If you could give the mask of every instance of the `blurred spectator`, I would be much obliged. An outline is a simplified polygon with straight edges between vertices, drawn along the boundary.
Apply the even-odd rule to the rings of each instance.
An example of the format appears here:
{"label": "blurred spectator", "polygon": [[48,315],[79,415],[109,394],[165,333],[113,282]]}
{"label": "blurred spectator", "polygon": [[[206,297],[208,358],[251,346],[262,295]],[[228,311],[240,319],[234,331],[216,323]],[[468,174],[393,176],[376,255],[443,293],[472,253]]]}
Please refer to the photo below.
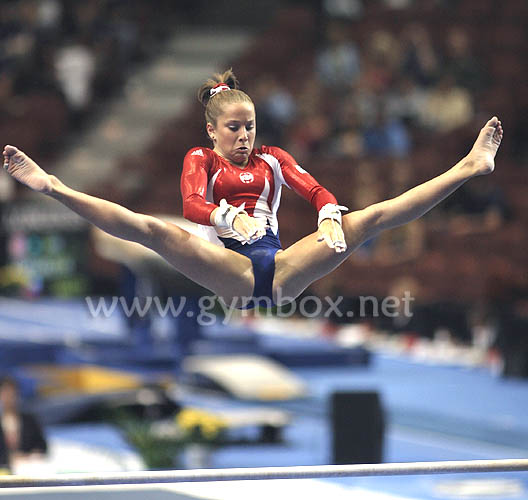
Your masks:
{"label": "blurred spectator", "polygon": [[254,89],[252,94],[258,118],[258,133],[262,144],[282,144],[284,130],[292,121],[295,117],[296,111],[296,104],[294,99],[290,92],[285,88],[272,76],[268,76],[259,79]]}
{"label": "blurred spectator", "polygon": [[323,112],[325,109],[325,105],[328,99],[327,93],[316,78],[314,77],[306,80],[296,90],[297,108],[299,117],[302,118],[316,112]]}
{"label": "blurred spectator", "polygon": [[330,145],[329,150],[332,156],[341,157],[347,159],[356,159],[362,157],[365,153],[363,136],[359,130],[351,127],[340,131],[333,135],[333,139]]}
{"label": "blurred spectator", "polygon": [[386,30],[377,30],[370,37],[367,44],[367,50],[363,56],[364,66],[364,85],[372,92],[377,95],[384,95],[389,88],[398,72],[401,56],[401,52],[399,40]]}
{"label": "blurred spectator", "polygon": [[455,27],[448,31],[446,42],[446,51],[445,62],[443,65],[443,71],[453,75],[456,85],[467,89],[474,92],[482,89],[486,80],[483,69],[477,58],[473,55],[468,34],[462,27]]}
{"label": "blurred spectator", "polygon": [[340,130],[359,129],[361,124],[358,103],[356,97],[355,90],[347,94],[340,102],[335,114],[336,126],[336,130]]}
{"label": "blurred spectator", "polygon": [[427,312],[424,309],[424,304],[422,299],[423,293],[422,287],[418,281],[413,277],[409,275],[403,275],[394,280],[389,289],[388,296],[398,298],[396,314],[392,317],[381,315],[377,320],[378,327],[393,333],[407,334],[412,337],[408,340],[411,345],[417,335],[422,335],[425,330],[426,316]]}
{"label": "blurred spectator", "polygon": [[324,12],[330,19],[351,20],[358,18],[361,14],[363,10],[362,0],[323,0],[323,8]]}
{"label": "blurred spectator", "polygon": [[294,129],[291,135],[289,148],[296,159],[302,162],[311,155],[321,152],[329,139],[331,129],[328,117],[322,113],[313,113],[303,118],[303,119]]}
{"label": "blurred spectator", "polygon": [[24,57],[33,50],[36,43],[36,21],[34,13],[34,8],[35,2],[27,0],[18,2],[1,2],[0,13],[0,61],[16,62]]}
{"label": "blurred spectator", "polygon": [[442,203],[439,208],[439,214],[448,215],[448,228],[451,233],[459,235],[497,231],[511,216],[511,210],[502,191],[493,179],[487,176],[475,179],[470,183],[465,184]]}
{"label": "blurred spectator", "polygon": [[470,310],[468,314],[468,320],[471,332],[472,340],[472,345],[481,352],[486,353],[492,348],[497,338],[497,322],[493,315],[491,310],[487,304],[481,302],[475,304]]}
{"label": "blurred spectator", "polygon": [[295,158],[300,162],[304,162],[310,154],[321,152],[326,145],[332,130],[330,120],[326,108],[328,97],[326,92],[316,78],[311,78],[304,82],[303,86],[299,88],[297,95],[297,118],[289,129],[288,145],[288,149]]}
{"label": "blurred spectator", "polygon": [[63,7],[60,0],[40,0],[37,4],[37,12],[39,29],[44,33],[52,34],[59,29],[63,12]]}
{"label": "blurred spectator", "polygon": [[17,66],[15,91],[17,95],[24,97],[32,94],[49,95],[64,101],[64,97],[55,73],[55,52],[56,48],[52,39],[41,38],[36,49],[21,62]]}
{"label": "blurred spectator", "polygon": [[327,38],[326,45],[319,53],[317,57],[317,73],[320,80],[325,86],[338,91],[343,90],[352,85],[360,75],[360,60],[358,51],[355,45],[350,39],[348,35],[347,26],[339,23],[330,23],[327,29]]}
{"label": "blurred spectator", "polygon": [[400,157],[405,155],[409,152],[410,146],[410,137],[402,121],[395,117],[393,119],[388,115],[386,103],[380,101],[380,105],[375,116],[375,122],[365,128],[363,134],[364,144],[366,153],[375,156],[384,157],[391,156]]}
{"label": "blurred spectator", "polygon": [[414,0],[384,0],[384,3],[388,8],[396,10],[400,10],[408,8],[412,5],[413,1]]}
{"label": "blurred spectator", "polygon": [[[512,132],[511,136],[512,144],[512,153],[516,161],[520,162],[525,168],[528,167],[528,114],[523,112],[518,115],[512,124]],[[524,110],[528,109],[527,104],[520,103],[519,108]],[[528,95],[524,95],[523,100],[528,103]]]}
{"label": "blurred spectator", "polygon": [[460,87],[456,86],[453,75],[449,74],[444,74],[435,86],[430,92],[426,100],[423,112],[423,122],[428,126],[434,130],[441,133],[446,133],[467,124],[472,118],[474,113],[471,97],[469,91]]}
{"label": "blurred spectator", "polygon": [[340,105],[336,111],[334,129],[331,140],[328,147],[328,153],[334,156],[350,159],[361,158],[364,154],[364,144],[363,135],[360,129],[360,123],[357,106],[353,94],[348,96],[339,103]]}
{"label": "blurred spectator", "polygon": [[109,5],[108,12],[104,20],[99,22],[98,34],[95,38],[93,46],[96,62],[96,69],[93,86],[95,97],[106,98],[110,96],[125,83],[127,75],[130,70],[130,63],[141,59],[143,55],[140,40],[139,26],[134,21],[132,17],[133,12],[126,3],[117,2]]}
{"label": "blurred spectator", "polygon": [[44,124],[36,119],[41,110],[39,107],[32,106],[32,101],[39,99],[34,93],[24,96],[15,94],[16,76],[13,68],[9,66],[0,73],[0,113],[2,113],[2,120],[0,120],[0,135],[4,144],[15,143],[15,142],[29,152],[34,153],[40,144],[41,137],[45,135],[46,131],[41,131],[37,128]]}
{"label": "blurred spectator", "polygon": [[136,54],[140,49],[139,44],[139,27],[138,23],[134,22],[133,15],[128,6],[127,2],[116,2],[109,5],[109,12],[105,18],[105,31],[107,35],[114,39],[118,48],[117,54],[119,61],[133,61]]}
{"label": "blurred spectator", "polygon": [[85,37],[96,34],[100,19],[104,18],[106,5],[109,3],[105,0],[86,0],[82,2],[66,2],[64,14],[64,30],[66,37],[73,37],[78,36]]}
{"label": "blurred spectator", "polygon": [[501,272],[497,269],[490,272],[488,276],[487,293],[488,304],[497,327],[497,335],[494,346],[498,349],[502,356],[504,364],[502,372],[503,376],[528,377],[528,344],[526,340],[526,333],[528,326],[528,286],[516,286]]}
{"label": "blurred spectator", "polygon": [[[16,107],[16,98],[14,98],[14,88],[15,76],[13,70],[6,64],[1,67],[0,76],[0,109],[2,113],[7,112],[10,110],[14,111],[16,110],[12,109]],[[4,115],[3,117],[4,121],[6,118]]]}
{"label": "blurred spectator", "polygon": [[440,71],[437,54],[427,31],[423,25],[417,23],[407,26],[402,35],[401,73],[417,83],[419,86],[431,86],[436,80]]}
{"label": "blurred spectator", "polygon": [[17,382],[12,378],[8,377],[0,378],[0,396],[1,414],[0,437],[0,457],[6,455],[11,469],[17,461],[23,462],[25,460],[43,456],[47,451],[47,444],[41,427],[33,415],[21,411],[19,407],[19,392]]}
{"label": "blurred spectator", "polygon": [[369,84],[365,76],[363,76],[353,91],[348,97],[346,98],[352,102],[348,106],[354,106],[357,114],[358,124],[362,127],[370,126],[375,122],[377,111],[382,104],[381,103],[385,98],[385,94],[379,90],[375,91]]}
{"label": "blurred spectator", "polygon": [[92,86],[95,73],[95,57],[93,51],[88,44],[79,39],[69,42],[57,51],[55,64],[57,80],[60,84],[69,106],[77,120],[81,117],[86,110],[91,100],[92,94]]}
{"label": "blurred spectator", "polygon": [[396,81],[389,91],[387,97],[387,112],[390,117],[400,120],[407,126],[416,127],[420,125],[421,116],[426,100],[426,93],[423,88],[419,87],[412,78],[405,76],[400,76]]}

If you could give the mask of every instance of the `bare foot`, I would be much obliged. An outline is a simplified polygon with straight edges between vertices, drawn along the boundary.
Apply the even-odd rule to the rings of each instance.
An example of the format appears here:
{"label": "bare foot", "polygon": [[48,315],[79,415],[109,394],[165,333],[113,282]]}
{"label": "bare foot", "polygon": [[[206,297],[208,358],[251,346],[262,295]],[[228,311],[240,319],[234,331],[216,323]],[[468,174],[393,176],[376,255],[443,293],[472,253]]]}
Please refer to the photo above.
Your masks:
{"label": "bare foot", "polygon": [[495,165],[494,159],[503,137],[503,131],[501,123],[495,115],[489,120],[481,130],[475,143],[467,158],[474,170],[474,175],[485,175],[493,172]]}
{"label": "bare foot", "polygon": [[3,165],[5,170],[14,178],[37,192],[48,193],[51,191],[51,177],[43,170],[29,157],[24,153],[13,146],[6,145],[3,152],[4,161]]}

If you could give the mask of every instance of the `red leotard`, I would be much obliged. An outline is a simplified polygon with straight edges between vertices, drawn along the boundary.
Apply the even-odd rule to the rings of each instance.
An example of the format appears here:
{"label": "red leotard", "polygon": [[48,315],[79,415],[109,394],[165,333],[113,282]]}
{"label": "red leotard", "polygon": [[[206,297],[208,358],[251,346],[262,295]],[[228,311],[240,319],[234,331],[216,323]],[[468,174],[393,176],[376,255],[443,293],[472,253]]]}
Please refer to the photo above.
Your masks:
{"label": "red leotard", "polygon": [[[203,226],[209,226],[209,231],[213,230],[209,215],[219,204],[220,200],[225,198],[228,203],[234,206],[243,208],[251,216],[265,220],[273,233],[277,236],[278,230],[277,212],[280,202],[282,185],[286,185],[312,204],[318,212],[327,203],[337,204],[336,198],[295,162],[292,156],[278,147],[263,146],[251,152],[247,166],[243,168],[234,166],[209,148],[199,147],[191,149],[185,156],[181,181],[184,217]],[[213,228],[217,231],[209,232],[208,239],[218,241],[214,236],[242,240],[233,230]]]}

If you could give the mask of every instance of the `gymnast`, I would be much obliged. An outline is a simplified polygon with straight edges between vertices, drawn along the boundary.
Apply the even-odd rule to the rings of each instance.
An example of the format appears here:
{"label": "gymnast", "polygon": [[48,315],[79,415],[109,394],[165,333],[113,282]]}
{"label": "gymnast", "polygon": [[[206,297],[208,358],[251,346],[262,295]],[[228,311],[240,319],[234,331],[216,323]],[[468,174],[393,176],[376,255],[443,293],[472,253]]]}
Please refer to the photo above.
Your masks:
{"label": "gymnast", "polygon": [[[295,299],[313,282],[333,271],[358,247],[381,232],[407,223],[425,214],[472,177],[488,174],[494,170],[494,159],[503,136],[502,124],[495,115],[482,128],[470,152],[455,165],[440,175],[396,197],[344,215],[345,208],[286,152],[277,147],[264,146],[254,150],[256,131],[255,107],[250,97],[239,89],[235,74],[230,70],[222,74],[216,74],[199,89],[198,97],[205,106],[206,129],[214,148],[195,147],[185,155],[181,180],[184,217],[204,228],[203,237],[190,233],[174,224],[154,217],[133,212],[117,204],[76,191],[63,184],[56,176],[48,174],[23,152],[8,144],[3,150],[4,167],[12,177],[36,191],[54,198],[102,230],[114,236],[142,244],[156,252],[184,275],[211,291],[229,305],[247,309],[256,305],[283,305]],[[318,213],[318,230],[283,250],[279,238],[277,214],[283,184],[308,201]]]}

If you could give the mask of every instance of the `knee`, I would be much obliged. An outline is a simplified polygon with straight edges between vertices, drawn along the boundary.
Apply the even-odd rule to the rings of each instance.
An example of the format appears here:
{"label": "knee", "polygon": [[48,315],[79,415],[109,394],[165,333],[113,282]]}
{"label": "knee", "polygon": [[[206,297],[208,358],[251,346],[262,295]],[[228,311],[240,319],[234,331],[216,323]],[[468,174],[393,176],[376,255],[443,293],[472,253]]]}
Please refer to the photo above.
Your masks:
{"label": "knee", "polygon": [[185,255],[188,246],[185,241],[190,235],[189,233],[175,225],[153,217],[149,217],[147,234],[148,242],[146,246],[163,255],[167,253],[171,255],[173,254],[176,247],[179,255]]}
{"label": "knee", "polygon": [[144,240],[143,244],[148,247],[154,249],[158,249],[161,245],[165,239],[165,236],[167,231],[165,222],[161,220],[154,217],[149,216],[145,216],[145,224],[146,228],[144,232]]}
{"label": "knee", "polygon": [[375,236],[379,231],[379,223],[382,215],[377,205],[373,205],[364,209],[352,212],[343,216],[343,229],[347,243],[350,246],[358,245],[367,240]]}
{"label": "knee", "polygon": [[251,273],[244,273],[236,280],[227,280],[215,290],[214,291],[226,306],[230,308],[244,308],[253,298],[255,282],[252,271]]}
{"label": "knee", "polygon": [[273,297],[273,301],[278,307],[285,306],[295,301],[295,300],[302,292],[302,285],[297,283],[287,282],[291,280],[285,282],[280,280],[280,279],[274,279],[272,293]]}

